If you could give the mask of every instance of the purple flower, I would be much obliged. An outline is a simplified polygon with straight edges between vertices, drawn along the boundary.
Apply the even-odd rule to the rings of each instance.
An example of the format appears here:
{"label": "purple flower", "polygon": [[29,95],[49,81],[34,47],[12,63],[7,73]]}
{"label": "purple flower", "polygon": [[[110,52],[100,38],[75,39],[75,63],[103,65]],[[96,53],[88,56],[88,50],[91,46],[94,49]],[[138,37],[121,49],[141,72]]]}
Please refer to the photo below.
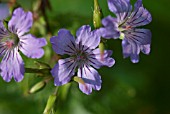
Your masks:
{"label": "purple flower", "polygon": [[101,78],[97,71],[93,68],[94,66],[97,70],[98,69],[103,66],[113,67],[114,63],[115,63],[114,59],[110,58],[112,51],[106,51],[105,49],[104,53],[103,60],[101,60],[100,52],[99,48],[95,48],[99,45],[100,41],[100,36],[97,35],[97,31],[91,31],[91,27],[87,25],[88,26],[83,26],[78,30],[76,34],[77,38],[75,39],[73,35],[68,30],[64,29],[60,29],[58,33],[58,36],[53,36],[50,41],[51,41],[53,49],[56,53],[62,55],[66,54],[70,56],[69,58],[64,59],[60,59],[53,69],[52,68],[51,72],[55,80],[54,79],[55,86],[59,86],[68,83],[75,74],[75,71],[78,71],[77,74],[78,77],[82,78],[82,79],[85,83],[85,85],[81,83],[79,83],[79,87],[82,92],[86,94],[90,94],[92,91],[92,89],[96,90],[100,90],[101,86]]}
{"label": "purple flower", "polygon": [[30,34],[26,34],[28,33],[31,27],[33,22],[32,13],[30,12],[24,12],[22,8],[17,8],[13,13],[12,17],[8,24],[8,30],[5,28],[1,20],[0,23],[0,56],[3,56],[3,58],[0,64],[0,68],[1,72],[0,73],[3,79],[7,82],[9,82],[14,76],[14,80],[18,82],[22,80],[24,75],[25,70],[24,67],[24,63],[19,53],[20,51],[25,55],[30,58],[39,58],[43,56],[44,54],[44,50],[41,48],[46,45],[46,40],[43,38],[39,38],[39,39]]}
{"label": "purple flower", "polygon": [[139,54],[141,50],[144,54],[149,54],[150,52],[151,37],[151,33],[150,30],[146,29],[136,28],[137,27],[145,25],[150,23],[152,19],[151,14],[144,8],[142,4],[142,0],[137,0],[136,4],[135,2],[134,10],[132,12],[132,7],[130,4],[130,0],[108,0],[108,4],[110,11],[116,14],[117,18],[114,18],[110,16],[107,17],[102,20],[102,23],[104,27],[100,29],[101,31],[102,36],[108,39],[113,38],[117,39],[118,38],[122,39],[122,45],[124,58],[126,58],[130,56],[131,60],[133,63],[137,63],[139,60]]}
{"label": "purple flower", "polygon": [[2,20],[6,18],[8,15],[9,17],[9,9],[7,5],[8,4],[1,3],[0,6],[0,20]]}

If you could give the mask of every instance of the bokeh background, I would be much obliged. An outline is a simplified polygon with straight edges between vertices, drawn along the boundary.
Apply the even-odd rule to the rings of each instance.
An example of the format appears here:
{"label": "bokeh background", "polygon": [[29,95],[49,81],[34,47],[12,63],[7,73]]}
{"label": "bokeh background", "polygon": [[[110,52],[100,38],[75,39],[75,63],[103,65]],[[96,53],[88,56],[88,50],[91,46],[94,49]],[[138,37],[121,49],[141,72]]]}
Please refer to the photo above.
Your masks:
{"label": "bokeh background", "polygon": [[[169,0],[143,0],[143,5],[152,13],[153,20],[150,24],[144,27],[150,29],[152,32],[152,43],[150,55],[140,54],[140,62],[136,64],[131,63],[129,58],[124,60],[122,55],[121,40],[110,40],[106,42],[106,49],[113,49],[113,56],[117,63],[111,68],[104,67],[99,70],[102,77],[102,89],[99,91],[95,91],[89,96],[82,93],[78,88],[78,84],[74,82],[65,85],[59,88],[57,100],[55,104],[56,114],[170,114],[170,41],[170,36],[169,38],[170,31],[169,27],[170,23],[170,15],[169,11],[170,5]],[[50,35],[57,35],[58,28],[67,28],[74,34],[79,27],[86,24],[93,26],[92,20],[93,8],[93,0],[49,0],[49,6],[47,0],[43,0],[45,4],[39,7],[40,0],[3,0],[3,2],[10,2],[10,7],[11,11],[15,8],[20,6],[27,10],[34,12],[34,24],[30,32],[38,37],[45,37],[49,42]],[[35,84],[44,79],[41,77],[37,77],[36,74],[25,74],[25,77],[23,81],[19,83],[12,81],[10,83],[4,82],[0,77],[0,114],[42,114],[47,102],[48,96],[52,94],[55,90],[55,88],[52,81],[49,82],[44,89],[35,94],[28,94],[29,89]],[[52,68],[59,57],[52,51],[51,45],[49,44],[44,48],[46,53],[41,60],[42,62],[49,63]],[[110,15],[114,16],[108,9],[107,0],[99,0],[99,3],[102,9],[104,16]],[[26,67],[31,68],[36,67],[34,64],[34,60],[27,58],[23,55]],[[135,0],[130,0],[133,4]]]}

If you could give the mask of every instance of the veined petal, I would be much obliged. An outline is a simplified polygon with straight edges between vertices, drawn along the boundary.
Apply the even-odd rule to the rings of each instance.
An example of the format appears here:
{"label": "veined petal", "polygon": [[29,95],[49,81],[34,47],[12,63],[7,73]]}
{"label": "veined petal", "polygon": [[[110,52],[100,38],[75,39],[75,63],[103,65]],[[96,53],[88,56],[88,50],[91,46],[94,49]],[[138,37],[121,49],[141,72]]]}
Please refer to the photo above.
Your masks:
{"label": "veined petal", "polygon": [[150,44],[146,44],[148,45],[141,45],[140,47],[141,51],[145,54],[149,54],[150,52]]}
{"label": "veined petal", "polygon": [[19,53],[17,48],[12,49],[14,50],[8,50],[5,55],[0,64],[0,68],[1,72],[0,73],[3,79],[7,82],[11,81],[12,77],[14,77],[14,80],[18,82],[20,82],[23,78],[25,70],[24,68],[24,64],[22,59]]}
{"label": "veined petal", "polygon": [[74,74],[76,66],[77,66],[75,62],[72,60],[74,59],[68,58],[64,59],[60,59],[53,69],[51,71],[52,76],[55,78],[54,81],[55,86],[59,86],[67,83],[71,80],[71,78]]}
{"label": "veined petal", "polygon": [[142,45],[150,44],[151,42],[151,31],[147,29],[131,29],[125,32],[125,37],[128,39],[130,39],[137,43],[137,44]]}
{"label": "veined petal", "polygon": [[71,55],[75,53],[76,49],[75,40],[74,36],[70,33],[71,32],[65,29],[60,29],[58,33],[58,36],[53,36],[50,40],[50,41],[52,45],[53,50],[58,54],[62,55],[66,54]]}
{"label": "veined petal", "polygon": [[83,45],[87,47],[89,47],[89,49],[93,49],[97,47],[99,45],[100,41],[100,36],[97,30],[91,31],[91,27],[89,25],[85,25],[78,29],[77,33],[76,31],[77,40],[76,38],[76,43],[79,44]]}
{"label": "veined petal", "polygon": [[102,20],[102,25],[103,23],[104,28],[100,28],[99,31],[102,37],[107,38],[105,39],[115,38],[113,39],[119,38],[120,34],[120,32],[118,30],[118,24],[116,19],[110,16],[107,17]]}
{"label": "veined petal", "polygon": [[129,16],[131,12],[132,8],[132,7],[129,0],[108,0],[108,4],[110,11],[111,11],[116,14],[117,17],[119,22],[121,22]]}
{"label": "veined petal", "polygon": [[149,24],[152,20],[152,17],[148,10],[144,8],[142,4],[142,0],[138,0],[135,4],[135,6],[134,10],[131,15],[127,22],[127,24],[131,26],[132,27],[137,27]]}
{"label": "veined petal", "polygon": [[101,88],[101,82],[102,84],[101,78],[97,71],[93,68],[89,66],[84,66],[83,68],[79,68],[78,71],[78,77],[82,78],[85,83],[86,84],[79,83],[79,87],[82,92],[86,94],[90,94],[92,91],[92,89],[96,90],[100,90]]}
{"label": "veined petal", "polygon": [[1,3],[0,6],[0,20],[4,20],[5,18],[9,16],[9,9],[7,5],[8,4]]}
{"label": "veined petal", "polygon": [[139,62],[139,59],[140,47],[137,43],[130,39],[126,39],[126,38],[122,40],[122,44],[123,54],[124,58],[126,58],[130,56],[132,62],[135,63]]}
{"label": "veined petal", "polygon": [[8,26],[9,30],[13,33],[16,33],[19,37],[23,35],[28,32],[29,32],[29,31],[32,26],[33,20],[32,13],[30,12],[25,13],[27,12],[23,12],[25,11],[21,8],[18,8],[14,10],[12,17],[8,24]]}
{"label": "veined petal", "polygon": [[112,51],[110,50],[105,50],[103,55],[102,56],[99,48],[96,49],[92,51],[94,52],[91,53],[93,53],[89,58],[90,64],[96,68],[101,68],[99,67],[106,66],[111,67],[115,64],[115,60],[114,59],[110,57],[112,55]]}
{"label": "veined petal", "polygon": [[102,23],[105,27],[106,26],[114,28],[118,28],[117,19],[110,16],[105,17],[103,20],[102,18]]}
{"label": "veined petal", "polygon": [[7,48],[4,44],[4,42],[0,42],[0,57],[4,55],[7,49]]}
{"label": "veined petal", "polygon": [[45,39],[46,38],[37,38],[30,34],[26,34],[28,35],[21,36],[20,39],[19,46],[19,50],[21,50],[23,54],[30,58],[41,58],[44,54],[44,50],[41,48],[47,44],[47,43]]}
{"label": "veined petal", "polygon": [[0,21],[0,40],[4,38],[9,35],[9,33],[5,27],[4,26],[2,21]]}
{"label": "veined petal", "polygon": [[137,0],[134,6],[134,9],[137,10],[138,10],[139,7],[143,7],[142,0]]}

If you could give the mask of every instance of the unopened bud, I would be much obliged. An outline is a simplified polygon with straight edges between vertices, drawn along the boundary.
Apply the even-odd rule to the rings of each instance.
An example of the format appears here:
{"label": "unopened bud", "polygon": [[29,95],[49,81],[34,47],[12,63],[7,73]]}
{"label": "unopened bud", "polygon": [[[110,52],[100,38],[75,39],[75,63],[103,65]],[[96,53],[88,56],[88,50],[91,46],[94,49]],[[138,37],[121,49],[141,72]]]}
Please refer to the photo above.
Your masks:
{"label": "unopened bud", "polygon": [[51,111],[56,100],[57,96],[55,95],[50,95],[49,97],[44,111],[43,114],[50,114]]}
{"label": "unopened bud", "polygon": [[98,0],[94,0],[94,5],[93,18],[93,22],[94,26],[96,29],[101,27],[102,26],[101,21],[101,19],[102,15],[101,10],[98,3]]}
{"label": "unopened bud", "polygon": [[32,87],[29,91],[30,94],[35,93],[41,90],[46,86],[46,82],[42,81],[40,82],[39,82]]}

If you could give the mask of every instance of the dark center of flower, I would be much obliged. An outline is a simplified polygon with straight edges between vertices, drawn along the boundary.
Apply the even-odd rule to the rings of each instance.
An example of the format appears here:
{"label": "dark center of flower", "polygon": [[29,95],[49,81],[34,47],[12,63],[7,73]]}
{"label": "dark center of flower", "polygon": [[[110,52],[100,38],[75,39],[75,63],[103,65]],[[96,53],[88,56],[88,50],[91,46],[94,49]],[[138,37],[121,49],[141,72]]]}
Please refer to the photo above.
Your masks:
{"label": "dark center of flower", "polygon": [[85,64],[87,62],[88,58],[88,56],[86,52],[79,50],[78,50],[76,54],[74,56],[75,60],[78,64],[79,66]]}

